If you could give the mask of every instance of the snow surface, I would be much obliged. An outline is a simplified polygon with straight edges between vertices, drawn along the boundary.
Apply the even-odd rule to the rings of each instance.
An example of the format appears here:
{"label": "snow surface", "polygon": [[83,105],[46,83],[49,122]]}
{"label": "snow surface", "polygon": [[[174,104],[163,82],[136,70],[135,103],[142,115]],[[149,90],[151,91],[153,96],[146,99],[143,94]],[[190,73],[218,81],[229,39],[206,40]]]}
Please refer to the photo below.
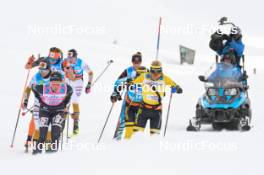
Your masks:
{"label": "snow surface", "polygon": [[[93,1],[37,1],[29,0],[27,1],[10,1],[3,3],[0,11],[1,27],[0,37],[1,67],[0,105],[1,109],[0,146],[0,168],[1,174],[51,174],[154,174],[242,174],[263,174],[264,132],[262,125],[264,121],[262,99],[264,95],[263,77],[264,73],[263,58],[263,25],[254,20],[261,13],[262,1],[239,2],[241,11],[234,13],[232,6],[238,5],[234,2],[224,1],[230,5],[220,11],[214,2],[208,1],[179,1],[166,0],[162,1],[154,0],[135,0],[131,1],[113,0],[105,1],[101,0]],[[131,54],[140,50],[143,54],[143,64],[148,66],[155,56],[157,24],[159,15],[164,17],[163,24],[171,28],[184,27],[188,24],[193,24],[197,26],[210,25],[215,26],[217,19],[226,15],[234,20],[242,28],[247,46],[246,55],[246,67],[250,76],[249,82],[250,86],[249,94],[252,102],[253,118],[252,123],[254,127],[248,132],[233,132],[229,131],[213,132],[210,126],[203,127],[204,132],[194,133],[189,133],[185,131],[189,118],[194,116],[195,104],[204,91],[203,84],[198,81],[197,76],[206,72],[214,62],[214,53],[208,48],[209,32],[177,34],[171,32],[161,35],[161,46],[160,59],[163,63],[165,72],[184,88],[184,94],[173,96],[169,122],[166,138],[161,136],[149,137],[148,133],[138,134],[130,141],[115,142],[112,138],[120,110],[121,102],[116,105],[111,115],[100,145],[95,145],[111,104],[109,99],[114,81],[123,70],[130,65]],[[15,124],[26,72],[23,67],[27,58],[31,54],[47,55],[48,49],[53,46],[57,46],[66,51],[71,48],[77,48],[80,57],[84,58],[94,71],[96,76],[105,67],[108,60],[113,59],[114,63],[94,87],[91,94],[87,95],[83,93],[81,100],[81,110],[80,133],[78,137],[71,140],[76,147],[51,155],[46,154],[35,156],[23,152],[30,116],[21,117],[18,128],[14,149],[9,147]],[[40,28],[53,27],[59,29],[73,25],[82,28],[97,29],[89,33],[61,33],[53,32],[34,34],[30,29],[35,26]],[[197,52],[194,66],[185,65],[179,66],[178,44],[194,48]],[[168,95],[164,100],[163,120],[167,113]],[[77,149],[78,144],[87,144],[87,149]],[[253,68],[257,68],[257,74],[253,75]],[[117,45],[113,45],[113,40],[117,40]],[[245,14],[249,6],[251,11]]]}

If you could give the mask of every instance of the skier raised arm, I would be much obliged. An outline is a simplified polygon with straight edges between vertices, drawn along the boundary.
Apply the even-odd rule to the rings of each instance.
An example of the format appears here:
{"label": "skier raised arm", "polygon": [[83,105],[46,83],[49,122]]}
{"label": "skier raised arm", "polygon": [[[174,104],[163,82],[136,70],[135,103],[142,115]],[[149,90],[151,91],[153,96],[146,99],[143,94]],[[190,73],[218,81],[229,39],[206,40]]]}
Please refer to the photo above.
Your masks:
{"label": "skier raised arm", "polygon": [[40,64],[41,61],[46,60],[44,61],[49,61],[51,69],[51,71],[53,71],[60,72],[62,75],[64,80],[64,73],[62,69],[63,55],[62,50],[56,47],[53,47],[49,49],[49,53],[47,57],[41,57],[36,60],[34,56],[31,56],[25,66],[26,69],[30,69],[36,67]]}

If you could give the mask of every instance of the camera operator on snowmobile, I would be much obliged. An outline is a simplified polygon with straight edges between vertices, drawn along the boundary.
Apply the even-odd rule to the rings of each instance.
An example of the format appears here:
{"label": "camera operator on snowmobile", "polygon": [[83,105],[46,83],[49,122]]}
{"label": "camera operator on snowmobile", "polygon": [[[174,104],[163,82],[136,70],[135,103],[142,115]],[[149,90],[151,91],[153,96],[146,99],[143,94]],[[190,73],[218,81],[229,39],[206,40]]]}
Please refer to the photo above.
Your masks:
{"label": "camera operator on snowmobile", "polygon": [[220,56],[222,57],[229,52],[230,49],[233,49],[235,54],[236,59],[234,63],[233,64],[237,65],[239,68],[241,58],[243,55],[245,46],[242,41],[242,36],[241,29],[230,22],[226,22],[228,18],[224,17],[219,20],[220,25],[230,24],[232,25],[231,30],[229,35],[225,34],[219,29],[213,34],[211,35],[211,39],[209,43],[209,47],[213,50]]}

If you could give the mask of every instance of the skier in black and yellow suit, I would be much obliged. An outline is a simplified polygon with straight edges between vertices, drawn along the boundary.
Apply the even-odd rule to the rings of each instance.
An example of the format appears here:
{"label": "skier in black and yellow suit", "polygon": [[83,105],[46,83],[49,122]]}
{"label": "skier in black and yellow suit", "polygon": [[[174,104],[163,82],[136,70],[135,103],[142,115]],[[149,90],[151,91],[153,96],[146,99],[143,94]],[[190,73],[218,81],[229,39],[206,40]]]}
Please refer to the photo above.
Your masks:
{"label": "skier in black and yellow suit", "polygon": [[143,74],[139,76],[139,77],[132,81],[132,83],[136,84],[140,84],[142,87],[142,94],[143,98],[141,108],[138,113],[136,121],[136,126],[134,127],[134,131],[144,131],[145,128],[148,120],[150,120],[150,133],[153,134],[159,134],[161,126],[162,112],[162,99],[165,95],[165,91],[167,86],[171,87],[171,92],[174,93],[181,93],[183,92],[182,88],[178,85],[170,78],[164,74],[163,75],[161,62],[157,61],[153,61],[150,68],[150,73]]}

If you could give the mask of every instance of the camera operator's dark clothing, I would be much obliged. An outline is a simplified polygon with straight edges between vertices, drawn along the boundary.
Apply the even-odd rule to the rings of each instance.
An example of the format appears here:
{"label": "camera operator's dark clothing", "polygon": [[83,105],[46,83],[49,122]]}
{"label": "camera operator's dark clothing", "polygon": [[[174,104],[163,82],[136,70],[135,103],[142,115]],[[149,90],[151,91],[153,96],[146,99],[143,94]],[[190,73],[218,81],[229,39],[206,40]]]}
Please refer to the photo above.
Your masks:
{"label": "camera operator's dark clothing", "polygon": [[211,49],[215,51],[218,55],[223,56],[226,54],[232,49],[235,51],[237,59],[237,64],[239,64],[241,56],[242,56],[244,51],[244,47],[245,47],[242,41],[242,34],[240,37],[236,37],[233,35],[229,35],[231,36],[219,34],[216,31],[211,37],[211,39],[209,45]]}

